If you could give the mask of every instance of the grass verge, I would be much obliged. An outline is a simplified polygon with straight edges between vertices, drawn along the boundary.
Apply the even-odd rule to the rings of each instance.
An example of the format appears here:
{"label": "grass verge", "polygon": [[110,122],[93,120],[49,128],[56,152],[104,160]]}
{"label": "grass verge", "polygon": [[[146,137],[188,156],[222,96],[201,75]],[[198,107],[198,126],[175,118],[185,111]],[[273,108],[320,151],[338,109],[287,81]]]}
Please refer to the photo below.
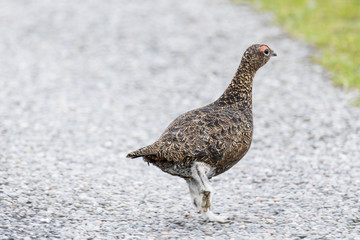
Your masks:
{"label": "grass verge", "polygon": [[[295,0],[291,1],[281,0],[245,0],[248,2],[254,3],[254,5],[262,9],[269,10],[275,14],[277,21],[296,37],[304,40],[318,47],[321,51],[321,55],[314,58],[322,65],[332,73],[335,84],[343,86],[347,88],[355,88],[360,89],[360,0]],[[244,0],[233,0],[236,2],[244,2]]]}

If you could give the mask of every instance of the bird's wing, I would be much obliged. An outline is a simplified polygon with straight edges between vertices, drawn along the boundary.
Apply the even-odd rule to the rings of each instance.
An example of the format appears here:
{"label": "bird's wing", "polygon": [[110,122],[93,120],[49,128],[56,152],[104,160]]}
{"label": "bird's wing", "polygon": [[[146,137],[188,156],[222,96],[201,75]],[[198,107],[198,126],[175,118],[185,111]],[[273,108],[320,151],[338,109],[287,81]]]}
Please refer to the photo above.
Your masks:
{"label": "bird's wing", "polygon": [[197,109],[181,115],[172,122],[161,136],[158,141],[154,143],[158,146],[158,159],[165,159],[168,161],[180,162],[187,158],[203,159],[206,158],[212,161],[217,161],[223,157],[224,153],[231,143],[236,129],[229,123],[229,119],[232,118],[231,114],[223,111],[208,111],[205,109]]}

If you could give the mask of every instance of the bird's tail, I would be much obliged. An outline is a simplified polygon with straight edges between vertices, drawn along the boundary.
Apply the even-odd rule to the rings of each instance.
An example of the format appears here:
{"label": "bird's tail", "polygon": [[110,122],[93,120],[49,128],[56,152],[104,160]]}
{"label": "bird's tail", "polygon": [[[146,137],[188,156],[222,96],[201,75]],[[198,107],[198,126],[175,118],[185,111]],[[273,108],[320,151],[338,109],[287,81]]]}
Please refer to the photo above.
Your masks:
{"label": "bird's tail", "polygon": [[149,155],[153,155],[157,153],[154,151],[154,147],[153,145],[149,145],[149,146],[144,147],[129,153],[126,157],[129,158],[134,158],[141,157]]}

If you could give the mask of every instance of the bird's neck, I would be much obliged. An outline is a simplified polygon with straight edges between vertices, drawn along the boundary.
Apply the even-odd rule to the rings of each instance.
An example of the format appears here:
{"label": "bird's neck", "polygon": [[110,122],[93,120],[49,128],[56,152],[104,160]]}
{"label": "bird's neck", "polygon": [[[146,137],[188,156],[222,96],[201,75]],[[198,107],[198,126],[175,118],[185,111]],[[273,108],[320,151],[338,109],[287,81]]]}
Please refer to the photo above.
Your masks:
{"label": "bird's neck", "polygon": [[247,109],[252,110],[252,85],[253,79],[255,75],[256,70],[251,67],[250,65],[243,61],[242,61],[236,73],[228,87],[225,91],[220,98],[215,101],[214,104],[220,106],[232,106],[241,109]]}

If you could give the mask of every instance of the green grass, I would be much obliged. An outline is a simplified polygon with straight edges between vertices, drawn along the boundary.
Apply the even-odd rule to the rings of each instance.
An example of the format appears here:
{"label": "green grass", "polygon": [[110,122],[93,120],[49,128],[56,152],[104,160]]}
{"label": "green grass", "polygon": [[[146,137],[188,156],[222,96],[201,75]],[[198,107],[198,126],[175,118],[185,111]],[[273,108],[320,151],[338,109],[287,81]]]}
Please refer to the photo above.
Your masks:
{"label": "green grass", "polygon": [[[321,64],[333,74],[333,78],[336,84],[349,88],[356,88],[360,89],[360,0],[270,0],[245,0],[254,3],[262,9],[269,10],[275,14],[277,21],[296,37],[300,38],[318,47],[321,51],[320,56],[316,56],[314,60]],[[234,0],[239,2],[244,0]]]}

